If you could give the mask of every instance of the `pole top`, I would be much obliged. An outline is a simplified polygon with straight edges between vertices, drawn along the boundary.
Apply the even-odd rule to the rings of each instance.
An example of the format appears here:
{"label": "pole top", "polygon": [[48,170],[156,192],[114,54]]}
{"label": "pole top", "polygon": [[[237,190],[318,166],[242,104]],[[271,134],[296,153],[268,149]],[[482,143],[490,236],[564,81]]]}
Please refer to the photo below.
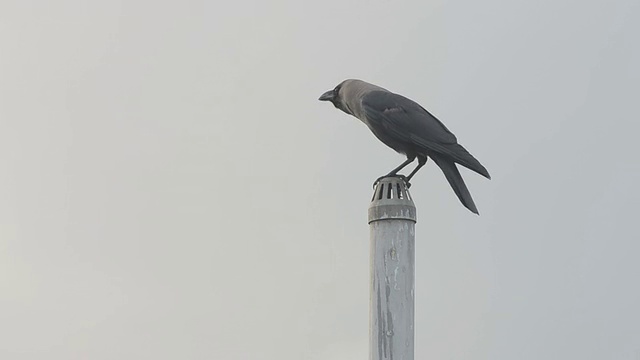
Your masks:
{"label": "pole top", "polygon": [[408,190],[406,183],[401,177],[386,177],[380,180],[376,185],[371,203],[368,210],[368,222],[371,223],[375,221],[388,220],[408,220],[416,222],[416,208]]}

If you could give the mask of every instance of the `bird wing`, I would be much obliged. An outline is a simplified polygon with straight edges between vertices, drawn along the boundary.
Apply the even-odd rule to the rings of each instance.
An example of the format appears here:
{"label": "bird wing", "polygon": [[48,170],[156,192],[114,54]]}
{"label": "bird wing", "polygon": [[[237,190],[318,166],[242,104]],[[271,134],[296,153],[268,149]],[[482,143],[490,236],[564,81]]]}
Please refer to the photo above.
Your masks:
{"label": "bird wing", "polygon": [[367,119],[374,127],[384,130],[388,135],[393,137],[396,141],[411,144],[428,152],[436,152],[449,157],[458,163],[489,178],[487,170],[465,149],[457,143],[455,135],[438,119],[417,103],[400,95],[385,91],[372,91],[363,96],[361,104]]}
{"label": "bird wing", "polygon": [[371,91],[362,97],[362,104],[366,115],[369,120],[385,128],[392,133],[406,141],[411,141],[411,135],[416,138],[425,142],[445,145],[458,143],[456,137],[434,116],[425,109],[415,102],[400,95],[385,91]]}

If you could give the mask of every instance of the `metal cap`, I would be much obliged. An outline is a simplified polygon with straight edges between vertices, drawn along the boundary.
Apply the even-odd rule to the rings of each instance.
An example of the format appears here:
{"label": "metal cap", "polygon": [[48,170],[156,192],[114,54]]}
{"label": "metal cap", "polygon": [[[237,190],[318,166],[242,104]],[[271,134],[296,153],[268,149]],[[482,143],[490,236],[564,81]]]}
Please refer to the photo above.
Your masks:
{"label": "metal cap", "polygon": [[376,185],[371,203],[368,210],[368,223],[376,221],[392,219],[399,219],[410,220],[416,223],[416,209],[405,182],[402,178],[396,177],[387,177],[380,180]]}

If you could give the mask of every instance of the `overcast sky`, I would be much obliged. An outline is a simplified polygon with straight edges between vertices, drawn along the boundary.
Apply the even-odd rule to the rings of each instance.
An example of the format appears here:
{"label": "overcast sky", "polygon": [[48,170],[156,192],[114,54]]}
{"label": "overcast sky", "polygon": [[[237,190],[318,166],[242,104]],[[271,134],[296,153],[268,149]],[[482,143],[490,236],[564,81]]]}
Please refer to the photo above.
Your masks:
{"label": "overcast sky", "polygon": [[491,171],[492,180],[461,170],[482,216],[475,216],[460,204],[439,169],[431,162],[413,179],[412,194],[418,208],[416,243],[416,359],[582,359],[640,360],[640,190],[640,108],[640,2],[636,0],[451,1],[351,0],[150,1],[0,1],[0,359],[88,359],[367,360],[369,260],[367,210],[373,180],[404,160],[377,140],[361,122],[316,99],[345,78],[360,78],[416,100],[442,120],[464,146]]}

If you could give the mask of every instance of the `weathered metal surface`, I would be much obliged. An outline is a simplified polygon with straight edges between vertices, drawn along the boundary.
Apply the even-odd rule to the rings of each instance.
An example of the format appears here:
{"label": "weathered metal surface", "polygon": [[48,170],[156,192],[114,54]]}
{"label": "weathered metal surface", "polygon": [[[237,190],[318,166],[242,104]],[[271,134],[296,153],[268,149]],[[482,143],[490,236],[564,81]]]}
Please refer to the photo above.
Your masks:
{"label": "weathered metal surface", "polygon": [[415,206],[403,181],[398,178],[385,178],[378,183],[369,209],[371,252],[370,317],[370,344],[369,359],[374,360],[414,360],[414,265],[415,253],[414,249],[416,212]]}

